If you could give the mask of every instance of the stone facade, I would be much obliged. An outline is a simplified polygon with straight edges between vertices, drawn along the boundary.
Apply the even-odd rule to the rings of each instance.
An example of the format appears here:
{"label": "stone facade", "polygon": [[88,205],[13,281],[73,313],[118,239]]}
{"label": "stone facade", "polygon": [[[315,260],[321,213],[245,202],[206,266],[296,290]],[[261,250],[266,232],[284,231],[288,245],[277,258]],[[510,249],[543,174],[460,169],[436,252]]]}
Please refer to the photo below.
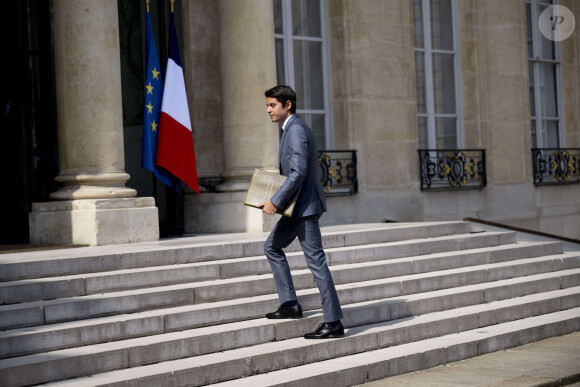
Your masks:
{"label": "stone facade", "polygon": [[[488,185],[483,189],[470,191],[421,192],[419,175],[415,70],[413,43],[413,5],[411,0],[375,1],[328,0],[327,4],[329,36],[334,145],[336,149],[356,149],[358,153],[359,194],[353,196],[328,198],[329,212],[320,220],[324,225],[361,222],[443,220],[473,217],[576,238],[580,229],[580,187],[576,185],[556,187],[536,187],[532,184],[531,133],[525,2],[493,0],[486,2],[471,0],[458,1],[459,29],[461,63],[460,68],[464,148],[486,149]],[[238,208],[234,198],[225,198],[226,194],[202,193],[199,197],[189,196],[186,214],[186,230],[190,232],[253,231],[263,227],[251,220],[253,209],[242,218],[227,215]],[[566,147],[579,147],[579,75],[578,29],[572,36],[562,43],[562,67]],[[195,6],[213,10],[213,20],[207,18],[207,13],[201,12],[191,24],[217,25],[217,2],[192,2]],[[205,220],[199,210],[209,204],[204,201],[212,195],[223,199],[220,216]],[[206,165],[218,165],[224,148],[201,133],[196,138],[196,149],[204,149],[206,143],[217,150]],[[197,68],[198,73],[207,71],[206,79],[215,75],[215,63],[202,61]],[[578,15],[578,3],[561,2]],[[208,175],[224,176],[217,166]],[[210,57],[215,57],[218,47],[212,47]],[[227,60],[227,52],[223,52],[222,60]],[[206,168],[202,160],[200,169]]]}
{"label": "stone facade", "polygon": [[[432,192],[420,190],[418,154],[417,107],[412,0],[327,0],[328,33],[334,149],[357,149],[359,190],[357,195],[328,197],[329,212],[321,219],[322,225],[395,221],[447,220],[474,217],[574,238],[580,237],[580,185],[533,186],[531,124],[525,1],[477,0],[457,0],[458,7],[461,98],[464,148],[485,148],[487,157],[487,185],[484,189]],[[272,0],[191,0],[182,2],[182,53],[199,176],[204,187],[200,196],[186,190],[185,205],[185,233],[268,231],[276,220],[242,205],[253,168],[276,169],[278,132],[265,113],[263,92],[276,83]],[[580,148],[580,27],[561,44],[564,142],[567,148]],[[79,139],[85,129],[77,126],[71,131],[66,119],[69,110],[59,95],[59,114],[63,167],[68,163],[68,141]],[[109,159],[105,151],[96,172],[86,170],[81,161],[78,174],[124,173],[122,160]],[[60,0],[55,0],[55,36],[57,52],[57,86],[69,78],[59,72],[58,45]],[[90,24],[100,25],[105,37],[114,35],[114,26],[92,18]],[[580,22],[580,4],[573,0],[562,0],[561,4],[567,6]],[[125,200],[131,196],[121,180],[115,186]],[[112,116],[107,128],[114,128],[117,121]],[[115,50],[114,39],[104,45]],[[75,98],[70,90],[67,98]],[[114,116],[116,109],[107,109]]]}

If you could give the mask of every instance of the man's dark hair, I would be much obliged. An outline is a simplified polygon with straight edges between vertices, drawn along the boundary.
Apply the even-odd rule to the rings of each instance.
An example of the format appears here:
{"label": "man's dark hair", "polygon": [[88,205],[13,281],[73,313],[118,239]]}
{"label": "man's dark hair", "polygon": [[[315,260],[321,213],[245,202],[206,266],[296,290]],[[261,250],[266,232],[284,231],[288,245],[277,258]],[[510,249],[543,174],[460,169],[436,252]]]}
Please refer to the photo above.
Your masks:
{"label": "man's dark hair", "polygon": [[289,100],[291,103],[290,113],[295,114],[296,112],[296,94],[292,88],[288,86],[284,85],[279,85],[270,89],[265,92],[265,96],[271,98],[276,98],[284,107]]}

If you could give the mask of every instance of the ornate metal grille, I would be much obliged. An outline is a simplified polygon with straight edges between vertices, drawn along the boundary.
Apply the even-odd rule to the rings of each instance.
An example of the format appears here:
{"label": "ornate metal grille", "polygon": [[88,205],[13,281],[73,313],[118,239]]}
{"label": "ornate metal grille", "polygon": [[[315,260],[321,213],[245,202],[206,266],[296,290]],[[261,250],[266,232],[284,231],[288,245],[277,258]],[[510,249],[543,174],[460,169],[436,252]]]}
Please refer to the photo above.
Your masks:
{"label": "ornate metal grille", "polygon": [[421,149],[418,150],[419,156],[420,168],[421,190],[447,190],[470,189],[481,189],[487,185],[486,169],[485,150],[481,149],[441,149],[437,150]]}
{"label": "ornate metal grille", "polygon": [[580,183],[580,148],[570,148],[566,149],[554,148],[532,148],[532,157],[534,177],[534,185],[556,185]]}
{"label": "ornate metal grille", "polygon": [[357,164],[357,159],[356,150],[320,150],[318,160],[321,173],[320,178],[324,191],[327,196],[338,195],[352,195],[358,193]]}

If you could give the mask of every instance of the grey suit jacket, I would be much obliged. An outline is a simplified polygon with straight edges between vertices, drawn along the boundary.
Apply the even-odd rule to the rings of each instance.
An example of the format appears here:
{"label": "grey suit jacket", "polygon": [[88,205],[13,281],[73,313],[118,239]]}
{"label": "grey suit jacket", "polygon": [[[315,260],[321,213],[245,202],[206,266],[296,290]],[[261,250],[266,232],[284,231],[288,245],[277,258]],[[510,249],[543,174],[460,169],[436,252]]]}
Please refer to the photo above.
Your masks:
{"label": "grey suit jacket", "polygon": [[278,208],[282,208],[291,198],[295,192],[300,191],[291,217],[298,218],[326,212],[326,203],[324,193],[316,172],[318,167],[318,153],[312,130],[296,115],[290,118],[280,139],[279,160],[280,174],[288,177],[284,184],[271,198],[272,203]]}

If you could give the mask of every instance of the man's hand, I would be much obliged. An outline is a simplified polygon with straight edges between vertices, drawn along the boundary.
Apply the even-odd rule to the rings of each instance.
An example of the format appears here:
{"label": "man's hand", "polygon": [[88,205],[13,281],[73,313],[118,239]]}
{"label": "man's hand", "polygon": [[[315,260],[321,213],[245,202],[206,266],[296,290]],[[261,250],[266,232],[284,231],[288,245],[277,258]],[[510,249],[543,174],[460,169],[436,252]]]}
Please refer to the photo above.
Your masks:
{"label": "man's hand", "polygon": [[275,215],[278,210],[278,209],[271,201],[267,201],[257,206],[260,208],[262,208],[263,213],[264,213],[271,215]]}

